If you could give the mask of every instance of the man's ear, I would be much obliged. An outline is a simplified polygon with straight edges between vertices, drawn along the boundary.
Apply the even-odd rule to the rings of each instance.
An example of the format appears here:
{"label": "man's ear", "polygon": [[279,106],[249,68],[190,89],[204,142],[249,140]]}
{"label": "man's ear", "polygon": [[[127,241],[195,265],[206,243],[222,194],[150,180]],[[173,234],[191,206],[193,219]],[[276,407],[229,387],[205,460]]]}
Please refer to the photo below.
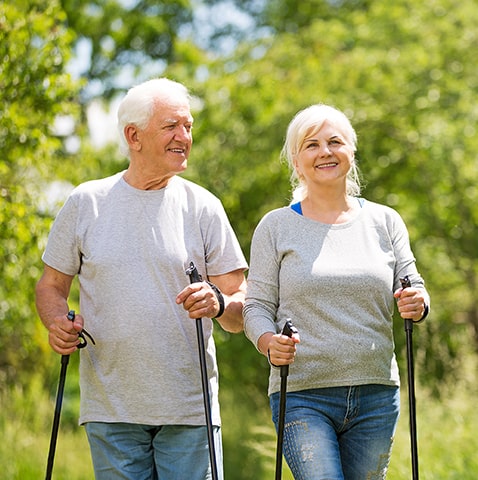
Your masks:
{"label": "man's ear", "polygon": [[127,124],[124,128],[124,136],[128,145],[130,149],[136,151],[140,151],[141,149],[141,143],[138,137],[138,129],[136,125],[132,124]]}

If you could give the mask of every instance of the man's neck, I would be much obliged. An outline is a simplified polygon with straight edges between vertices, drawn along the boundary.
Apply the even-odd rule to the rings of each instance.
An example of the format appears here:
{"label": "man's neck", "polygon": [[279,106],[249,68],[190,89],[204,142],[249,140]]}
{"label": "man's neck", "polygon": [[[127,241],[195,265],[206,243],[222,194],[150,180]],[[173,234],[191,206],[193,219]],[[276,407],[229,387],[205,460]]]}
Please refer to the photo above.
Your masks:
{"label": "man's neck", "polygon": [[163,176],[159,175],[146,175],[136,172],[132,168],[128,168],[124,174],[123,178],[128,184],[134,188],[141,190],[158,190],[163,188],[167,186],[169,182],[174,175],[172,174]]}

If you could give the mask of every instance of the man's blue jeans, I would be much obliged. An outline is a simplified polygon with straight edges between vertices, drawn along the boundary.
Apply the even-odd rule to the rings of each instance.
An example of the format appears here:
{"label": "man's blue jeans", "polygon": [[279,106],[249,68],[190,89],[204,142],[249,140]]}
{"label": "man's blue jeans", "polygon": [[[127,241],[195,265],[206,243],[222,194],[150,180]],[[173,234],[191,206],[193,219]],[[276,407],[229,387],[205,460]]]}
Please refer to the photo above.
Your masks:
{"label": "man's blue jeans", "polygon": [[[363,385],[351,387],[339,387],[315,389],[287,393],[287,397],[283,448],[284,456],[296,480],[380,480],[385,479],[389,463],[393,438],[399,414],[400,394],[398,387],[381,385]],[[273,420],[277,428],[279,412],[279,393],[274,393],[270,399]]]}
{"label": "man's blue jeans", "polygon": [[[87,422],[85,426],[90,446],[96,480],[204,480],[212,478],[210,465],[207,432],[207,426],[186,426],[178,425],[154,426],[120,423]],[[219,427],[214,427],[214,438],[218,476],[223,479],[223,464],[221,431]]]}

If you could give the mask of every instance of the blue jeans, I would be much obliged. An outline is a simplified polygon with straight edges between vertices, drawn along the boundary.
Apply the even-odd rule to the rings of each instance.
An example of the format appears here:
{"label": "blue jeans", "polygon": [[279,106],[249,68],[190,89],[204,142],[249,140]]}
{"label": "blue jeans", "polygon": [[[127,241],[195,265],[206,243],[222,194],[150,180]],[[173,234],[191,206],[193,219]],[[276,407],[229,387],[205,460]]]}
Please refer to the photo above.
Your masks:
{"label": "blue jeans", "polygon": [[[96,480],[204,480],[213,478],[210,465],[207,432],[207,426],[189,426],[177,425],[155,426],[121,423],[111,423],[87,422],[85,426],[90,446]],[[218,474],[219,478],[223,480],[223,468],[221,431],[219,427],[214,427],[214,441]]]}
{"label": "blue jeans", "polygon": [[[389,463],[393,439],[399,414],[400,394],[398,387],[379,385],[364,385],[351,387],[339,387],[315,389],[287,393],[283,451],[286,460],[293,474],[295,480],[380,480],[385,479]],[[274,393],[270,399],[273,420],[277,428],[279,413],[279,393]]]}

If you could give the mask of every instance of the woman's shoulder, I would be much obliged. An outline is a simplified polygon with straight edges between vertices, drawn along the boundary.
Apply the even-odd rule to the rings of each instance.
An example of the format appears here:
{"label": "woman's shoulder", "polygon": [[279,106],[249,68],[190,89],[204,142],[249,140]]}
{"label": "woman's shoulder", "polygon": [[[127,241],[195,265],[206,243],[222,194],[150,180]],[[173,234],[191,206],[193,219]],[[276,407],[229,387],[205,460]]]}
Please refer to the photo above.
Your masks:
{"label": "woman's shoulder", "polygon": [[276,208],[264,214],[261,220],[261,223],[265,222],[272,223],[278,222],[282,221],[285,217],[292,215],[296,215],[296,213],[292,210],[290,206],[285,206],[283,207]]}
{"label": "woman's shoulder", "polygon": [[364,199],[363,200],[363,204],[366,208],[369,213],[372,214],[384,215],[390,217],[394,217],[399,216],[398,211],[393,208],[384,204],[379,203]]}
{"label": "woman's shoulder", "polygon": [[281,232],[285,232],[297,227],[293,226],[294,222],[292,221],[293,217],[299,215],[288,206],[282,207],[271,210],[263,215],[263,216],[259,221],[254,232],[269,232],[269,234],[276,235]]}
{"label": "woman's shoulder", "polygon": [[404,221],[399,212],[394,208],[380,203],[369,201],[368,200],[364,202],[364,207],[366,206],[364,212],[371,222],[376,225],[380,225],[384,226],[390,231],[396,228],[406,228]]}

